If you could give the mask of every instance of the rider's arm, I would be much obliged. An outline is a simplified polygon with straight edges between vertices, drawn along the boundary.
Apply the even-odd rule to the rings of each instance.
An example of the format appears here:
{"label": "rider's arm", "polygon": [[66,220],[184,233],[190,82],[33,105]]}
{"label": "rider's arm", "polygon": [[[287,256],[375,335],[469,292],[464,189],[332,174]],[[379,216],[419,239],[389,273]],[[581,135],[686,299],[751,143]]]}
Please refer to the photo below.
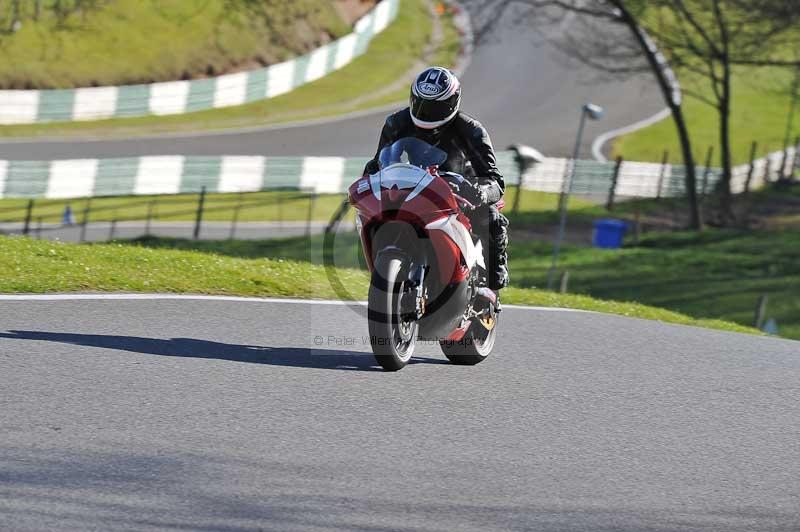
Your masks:
{"label": "rider's arm", "polygon": [[469,158],[478,180],[478,184],[485,193],[487,205],[497,203],[503,197],[505,189],[504,179],[497,166],[495,152],[489,135],[485,128],[473,118],[469,125],[468,140]]}

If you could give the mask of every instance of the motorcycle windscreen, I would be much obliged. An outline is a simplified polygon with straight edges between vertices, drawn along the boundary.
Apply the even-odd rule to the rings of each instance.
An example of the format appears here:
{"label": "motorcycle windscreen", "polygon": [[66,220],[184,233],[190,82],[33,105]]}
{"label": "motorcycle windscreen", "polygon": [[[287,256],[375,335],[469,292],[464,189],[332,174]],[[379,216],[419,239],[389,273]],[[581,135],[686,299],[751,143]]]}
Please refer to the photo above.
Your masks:
{"label": "motorcycle windscreen", "polygon": [[396,164],[402,163],[426,169],[433,166],[441,166],[447,159],[447,153],[442,150],[414,137],[407,137],[398,140],[392,144],[382,149],[379,155],[379,165],[382,170]]}
{"label": "motorcycle windscreen", "polygon": [[430,177],[427,170],[408,164],[402,164],[396,163],[395,165],[381,170],[379,177],[380,188],[389,190],[394,189],[404,190],[409,189],[415,189]]}

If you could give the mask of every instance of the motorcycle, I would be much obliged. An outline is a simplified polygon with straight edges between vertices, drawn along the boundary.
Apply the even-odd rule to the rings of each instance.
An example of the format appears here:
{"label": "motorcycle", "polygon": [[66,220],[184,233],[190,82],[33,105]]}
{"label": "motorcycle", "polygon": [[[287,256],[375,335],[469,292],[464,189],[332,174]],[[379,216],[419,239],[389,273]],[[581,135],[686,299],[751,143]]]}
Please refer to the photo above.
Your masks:
{"label": "motorcycle", "polygon": [[457,174],[438,171],[448,158],[445,152],[417,138],[403,138],[384,148],[379,155],[379,172],[356,181],[349,189],[349,201],[357,211],[356,223],[366,263],[371,275],[368,302],[368,322],[371,348],[379,364],[387,371],[397,371],[406,366],[412,357],[418,340],[438,342],[445,356],[455,364],[474,365],[484,361],[491,353],[496,341],[499,305],[495,292],[486,287],[486,271],[482,243],[472,232],[471,222],[464,212],[474,207],[457,193],[465,178]]}

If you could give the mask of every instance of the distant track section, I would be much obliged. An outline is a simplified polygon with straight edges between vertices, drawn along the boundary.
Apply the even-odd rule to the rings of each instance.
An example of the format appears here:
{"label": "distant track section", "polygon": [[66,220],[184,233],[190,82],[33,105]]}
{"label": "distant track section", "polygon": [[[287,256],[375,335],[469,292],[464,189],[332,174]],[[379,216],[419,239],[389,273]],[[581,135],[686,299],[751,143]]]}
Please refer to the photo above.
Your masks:
{"label": "distant track section", "polygon": [[[550,157],[568,157],[572,152],[582,104],[589,100],[604,106],[608,115],[602,122],[588,124],[582,156],[588,156],[592,139],[606,131],[632,123],[656,112],[664,106],[657,88],[649,78],[611,79],[563,55],[540,34],[525,31],[508,12],[498,23],[497,31],[483,40],[478,39],[470,49],[468,66],[462,76],[464,91],[464,110],[477,118],[487,127],[497,148],[504,149],[514,143],[529,144]],[[125,139],[18,139],[0,142],[0,159],[51,159],[124,157],[170,154],[195,155],[350,156],[370,153],[376,148],[379,132],[387,114],[403,106],[399,101],[396,106],[337,118],[280,126],[251,127],[241,130],[178,133]],[[461,1],[468,14],[478,15],[486,4],[483,0]],[[558,35],[562,28],[550,28],[548,32]]]}
{"label": "distant track section", "polygon": [[382,0],[377,6],[357,22],[352,33],[299,57],[264,68],[205,79],[165,82],[142,85],[99,87],[57,90],[0,90],[0,124],[4,125],[37,123],[59,121],[82,121],[155,115],[171,115],[211,109],[229,107],[276,97],[321,78],[345,66],[367,51],[370,42],[396,18],[400,7],[400,0]]}

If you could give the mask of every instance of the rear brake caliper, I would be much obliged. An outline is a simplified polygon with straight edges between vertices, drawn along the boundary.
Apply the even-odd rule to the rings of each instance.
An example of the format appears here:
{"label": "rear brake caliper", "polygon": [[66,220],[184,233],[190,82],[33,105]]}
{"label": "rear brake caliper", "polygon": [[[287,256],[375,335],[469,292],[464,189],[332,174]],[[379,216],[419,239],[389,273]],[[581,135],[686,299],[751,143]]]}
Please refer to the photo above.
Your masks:
{"label": "rear brake caliper", "polygon": [[484,328],[488,331],[490,331],[494,329],[496,325],[496,321],[494,317],[490,313],[484,315],[479,318],[479,321]]}

